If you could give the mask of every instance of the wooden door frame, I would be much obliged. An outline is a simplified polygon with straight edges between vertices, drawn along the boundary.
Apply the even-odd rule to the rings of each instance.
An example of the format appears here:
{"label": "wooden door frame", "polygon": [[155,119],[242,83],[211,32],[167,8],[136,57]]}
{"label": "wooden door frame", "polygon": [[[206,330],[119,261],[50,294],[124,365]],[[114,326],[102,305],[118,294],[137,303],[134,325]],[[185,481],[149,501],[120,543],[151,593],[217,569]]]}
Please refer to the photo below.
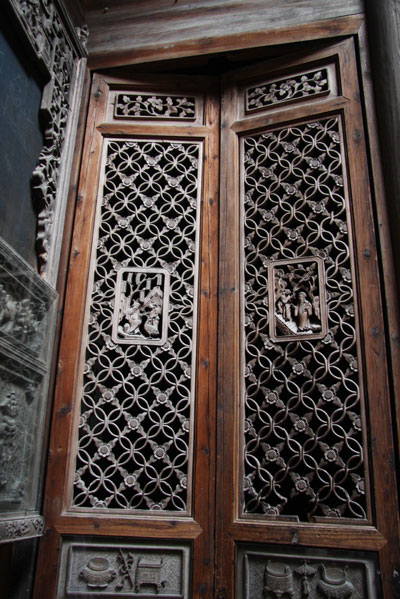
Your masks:
{"label": "wooden door frame", "polygon": [[[299,26],[288,32],[280,31],[267,38],[265,34],[249,38],[245,44],[234,35],[226,37],[215,49],[221,51],[235,50],[265,44],[280,44],[310,39],[322,42],[336,35],[352,35],[359,52],[359,64],[364,97],[371,163],[371,181],[376,202],[377,234],[379,238],[381,253],[383,285],[386,299],[387,333],[391,353],[394,405],[399,406],[400,387],[398,383],[400,378],[400,352],[396,339],[396,332],[400,329],[397,297],[394,284],[395,276],[386,205],[384,197],[384,184],[381,166],[376,121],[374,115],[373,89],[369,74],[369,62],[364,20],[358,16],[350,18],[342,19],[329,22]],[[71,242],[72,220],[70,216],[65,227],[61,267],[59,274],[59,287],[63,289],[66,283],[69,249]],[[66,430],[62,423],[69,414],[69,406],[55,401],[53,417],[57,431]],[[81,195],[76,196],[76,182],[79,170],[79,160],[75,160],[70,189],[70,206],[76,203],[79,212],[81,201]],[[202,52],[201,44],[197,44],[195,49],[184,46],[174,54],[167,50],[162,54],[165,60],[175,57],[193,56]],[[119,66],[126,63],[124,58],[107,60],[107,56],[92,61],[91,67]],[[160,58],[159,48],[143,56],[137,55],[128,58],[130,64],[140,63],[144,61],[150,62]],[[48,548],[46,561],[49,568],[55,567],[57,562],[56,550],[45,542]],[[62,438],[58,443],[50,449],[49,462],[57,462],[57,455],[61,450]],[[82,138],[85,125],[83,117],[80,123],[80,138]],[[397,426],[400,431],[400,411],[396,409]],[[73,249],[70,270],[76,257]],[[46,523],[45,536],[49,534],[49,523]],[[63,314],[63,303],[60,307],[60,319]],[[64,365],[59,361],[58,367],[61,371]],[[205,591],[200,591],[202,597]],[[71,216],[74,211],[70,209]]]}

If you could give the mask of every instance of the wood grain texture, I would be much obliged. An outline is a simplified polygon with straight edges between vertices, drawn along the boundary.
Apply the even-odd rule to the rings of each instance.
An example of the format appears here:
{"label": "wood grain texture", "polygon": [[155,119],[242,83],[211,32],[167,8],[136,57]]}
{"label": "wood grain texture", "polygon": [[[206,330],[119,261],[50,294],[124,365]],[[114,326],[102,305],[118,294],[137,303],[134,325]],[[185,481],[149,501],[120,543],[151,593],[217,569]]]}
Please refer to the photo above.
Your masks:
{"label": "wood grain texture", "polygon": [[[192,582],[195,589],[212,589],[214,548],[215,446],[216,356],[218,238],[219,94],[219,89],[211,78],[201,80],[201,96],[206,98],[204,105],[204,125],[172,124],[123,124],[110,124],[110,88],[117,80],[95,74],[92,86],[75,215],[74,231],[71,243],[67,289],[59,358],[44,510],[47,528],[41,546],[37,576],[36,597],[42,599],[53,597],[57,578],[57,568],[62,537],[66,535],[163,539],[192,541],[193,572]],[[96,215],[97,193],[104,136],[121,134],[182,139],[194,138],[204,142],[202,203],[200,234],[198,318],[202,324],[197,337],[196,390],[197,398],[194,419],[194,472],[192,517],[181,517],[177,514],[163,514],[156,518],[154,514],[92,513],[88,510],[70,509],[72,488],[71,471],[78,426],[82,358],[85,336],[85,306],[92,249],[92,236]],[[168,89],[162,88],[166,92],[171,90],[171,81],[164,79]],[[67,246],[63,252],[66,260]]]}
{"label": "wood grain texture", "polygon": [[286,37],[291,28],[296,28],[299,41],[304,39],[304,31],[300,34],[299,30],[306,25],[319,23],[338,36],[350,17],[363,14],[363,2],[359,0],[288,0],[284,3],[273,0],[257,0],[242,2],[238,0],[197,0],[175,3],[159,0],[152,2],[112,2],[105,5],[97,3],[88,7],[86,15],[91,34],[89,42],[90,64],[94,67],[134,63],[140,61],[157,59],[161,51],[165,58],[169,58],[203,52],[216,52],[228,49],[229,39],[235,38],[235,48],[275,44],[271,37],[279,31],[285,31]]}
{"label": "wood grain texture", "polygon": [[[221,200],[221,287],[219,360],[220,364],[219,382],[220,386],[219,413],[217,489],[221,489],[217,511],[220,516],[217,522],[217,582],[222,596],[233,597],[234,553],[235,543],[247,542],[328,547],[340,549],[366,549],[379,552],[384,598],[393,598],[392,576],[398,562],[398,515],[391,425],[390,398],[378,262],[376,247],[374,213],[367,174],[368,166],[357,82],[357,66],[352,40],[319,53],[326,56],[333,51],[337,52],[340,66],[342,96],[329,100],[322,99],[312,104],[275,110],[274,114],[239,120],[232,108],[226,108],[235,99],[235,89],[228,89],[223,97],[222,112],[222,149],[226,154],[227,166],[222,169],[221,185],[226,188]],[[366,402],[369,413],[367,442],[370,461],[371,485],[373,489],[372,521],[376,526],[317,523],[302,524],[254,521],[239,516],[237,505],[237,456],[243,453],[238,449],[237,432],[240,398],[236,377],[240,376],[237,342],[241,327],[238,308],[239,274],[234,256],[240,256],[235,221],[239,202],[237,186],[229,176],[238,160],[235,136],[266,127],[332,114],[341,114],[345,128],[353,219],[355,259],[359,282],[360,335],[363,358]],[[232,72],[225,83],[235,88],[252,73],[248,68],[236,73]],[[308,60],[315,61],[316,55],[310,55]],[[276,62],[271,61],[271,69],[276,68]],[[257,67],[252,74],[259,73],[261,67]]]}
{"label": "wood grain texture", "polygon": [[367,12],[367,22],[371,54],[372,76],[373,76],[382,155],[388,205],[394,249],[394,256],[397,274],[398,292],[400,292],[400,238],[398,234],[400,226],[400,180],[398,174],[398,166],[400,162],[400,150],[398,141],[400,137],[400,113],[398,109],[400,102],[400,2],[391,0],[379,3],[373,0],[367,0],[366,4]]}

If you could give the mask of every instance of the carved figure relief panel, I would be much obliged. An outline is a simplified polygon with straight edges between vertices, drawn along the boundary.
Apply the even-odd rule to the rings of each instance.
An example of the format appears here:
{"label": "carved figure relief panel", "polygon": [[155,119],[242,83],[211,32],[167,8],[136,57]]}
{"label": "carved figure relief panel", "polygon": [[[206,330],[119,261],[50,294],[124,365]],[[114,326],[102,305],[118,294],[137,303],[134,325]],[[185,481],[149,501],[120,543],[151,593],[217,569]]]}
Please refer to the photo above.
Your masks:
{"label": "carved figure relief panel", "polygon": [[238,570],[237,574],[238,596],[242,599],[275,599],[304,599],[310,597],[317,599],[374,599],[380,596],[379,585],[376,574],[377,562],[375,554],[336,552],[329,551],[329,558],[325,551],[309,549],[292,551],[241,546],[238,550]]}
{"label": "carved figure relief panel", "polygon": [[187,514],[190,510],[193,386],[195,362],[198,224],[200,215],[201,165],[202,146],[200,142],[110,139],[105,142],[102,188],[100,192],[93,279],[89,295],[88,337],[83,378],[79,439],[72,506],[76,509],[110,509],[134,511],[170,511]]}
{"label": "carved figure relief panel", "polygon": [[353,273],[350,214],[347,196],[340,121],[338,117],[309,122],[245,137],[242,141],[244,172],[243,184],[244,294],[243,315],[245,327],[243,354],[244,366],[243,449],[244,453],[242,513],[307,520],[322,518],[350,518],[360,520],[367,518],[368,494],[363,445],[363,414],[361,376],[359,372],[356,314],[357,310]]}
{"label": "carved figure relief panel", "polygon": [[162,345],[166,342],[168,322],[169,290],[170,275],[167,269],[139,269],[130,268],[119,270],[117,277],[116,299],[115,304],[113,330],[112,338],[116,343]]}
{"label": "carved figure relief panel", "polygon": [[132,543],[109,541],[105,543],[90,541],[84,544],[72,541],[64,541],[62,548],[60,575],[57,598],[78,597],[118,596],[131,598],[143,596],[150,598],[161,596],[170,599],[184,599],[188,598],[189,578],[190,548],[188,544],[175,545],[164,543],[155,544],[141,543]]}
{"label": "carved figure relief panel", "polygon": [[327,332],[324,263],[320,257],[311,258],[295,259],[291,261],[275,261],[269,265],[268,279],[270,284],[269,294],[270,336],[275,341],[291,340],[300,338],[324,338]]}

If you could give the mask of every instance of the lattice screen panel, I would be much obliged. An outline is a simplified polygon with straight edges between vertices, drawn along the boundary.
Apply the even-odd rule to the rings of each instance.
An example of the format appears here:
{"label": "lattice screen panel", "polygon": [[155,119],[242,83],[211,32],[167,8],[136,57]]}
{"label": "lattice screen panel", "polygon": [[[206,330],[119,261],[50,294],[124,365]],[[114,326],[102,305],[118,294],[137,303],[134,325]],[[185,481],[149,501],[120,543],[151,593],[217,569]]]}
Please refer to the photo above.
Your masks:
{"label": "lattice screen panel", "polygon": [[90,307],[73,500],[73,508],[189,512],[190,504],[194,352],[196,320],[197,268],[201,148],[201,142],[186,142],[113,139],[105,142],[103,180],[97,224],[97,248],[94,259],[94,274],[89,299]]}
{"label": "lattice screen panel", "polygon": [[358,360],[355,289],[352,271],[351,222],[345,190],[341,125],[338,118],[329,118],[245,137],[242,141],[242,154],[244,162],[243,200],[244,254],[244,315],[245,331],[244,354],[244,419],[243,513],[295,518],[305,521],[317,518],[339,518],[366,519],[367,511],[363,434],[363,417]]}

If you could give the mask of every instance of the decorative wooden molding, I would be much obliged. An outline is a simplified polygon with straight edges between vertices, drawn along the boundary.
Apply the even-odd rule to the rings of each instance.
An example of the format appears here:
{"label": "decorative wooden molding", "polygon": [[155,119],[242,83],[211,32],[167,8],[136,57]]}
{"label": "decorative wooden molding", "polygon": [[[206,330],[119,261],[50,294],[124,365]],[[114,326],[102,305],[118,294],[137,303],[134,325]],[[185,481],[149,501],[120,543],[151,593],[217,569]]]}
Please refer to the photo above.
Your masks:
{"label": "decorative wooden molding", "polygon": [[18,518],[0,519],[0,544],[37,537],[42,536],[44,531],[44,520],[38,513],[27,517]]}
{"label": "decorative wooden molding", "polygon": [[42,0],[38,1],[8,0],[23,33],[30,45],[39,64],[45,72],[49,80],[44,88],[41,109],[41,114],[44,125],[44,146],[33,174],[33,184],[38,214],[38,228],[37,237],[38,255],[41,274],[51,281],[55,282],[60,242],[60,232],[63,226],[65,207],[65,186],[63,180],[68,174],[68,167],[71,162],[71,146],[74,140],[75,128],[70,126],[76,112],[73,105],[77,102],[76,91],[82,84],[82,73],[78,66],[79,58],[86,56],[85,46],[88,34],[87,27],[81,27],[75,32],[60,4],[56,6],[54,2]]}

